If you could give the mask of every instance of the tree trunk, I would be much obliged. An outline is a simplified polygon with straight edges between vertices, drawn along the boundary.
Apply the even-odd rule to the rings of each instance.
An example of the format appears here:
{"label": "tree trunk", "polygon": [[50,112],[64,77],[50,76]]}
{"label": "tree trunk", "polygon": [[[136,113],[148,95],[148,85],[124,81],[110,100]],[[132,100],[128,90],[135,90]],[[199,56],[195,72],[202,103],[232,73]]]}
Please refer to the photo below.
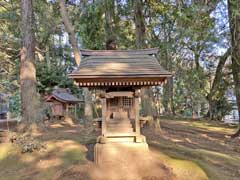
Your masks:
{"label": "tree trunk", "polygon": [[228,49],[224,55],[220,57],[219,62],[216,69],[215,75],[212,86],[210,90],[210,92],[207,97],[209,104],[209,117],[212,121],[213,117],[214,101],[214,97],[218,90],[219,84],[221,80],[223,75],[222,72],[224,66],[228,57],[229,57],[230,53],[230,49]]}
{"label": "tree trunk", "polygon": [[161,124],[160,126],[160,121],[159,117],[154,117],[153,120],[154,122],[154,126],[153,124],[154,128],[154,133],[157,134],[162,133]]}
{"label": "tree trunk", "polygon": [[[135,0],[133,1],[134,15],[135,30],[136,42],[136,46],[138,49],[142,49],[147,47],[146,40],[146,33],[145,20],[143,12],[143,1],[141,0]],[[151,88],[147,89],[144,89],[143,91],[143,95],[141,99],[141,103],[143,111],[143,115],[146,116],[152,120],[154,122],[150,124],[154,127],[155,132],[160,130],[160,123],[157,117],[157,111],[155,107],[153,93]]]}
{"label": "tree trunk", "polygon": [[92,98],[90,91],[89,92],[88,88],[83,88],[83,92],[85,100],[84,115],[86,120],[85,122],[85,126],[88,127],[92,126],[91,125],[92,120],[93,116],[92,103],[92,101],[91,96]]}
{"label": "tree trunk", "polygon": [[153,104],[153,93],[151,89],[143,89],[143,94],[141,98],[141,104],[143,112],[142,111],[143,115],[143,116],[148,117],[152,119],[153,119],[153,115],[156,114],[155,111]]}
{"label": "tree trunk", "polygon": [[[167,79],[167,83],[163,86],[163,95],[162,102],[164,109],[164,113],[168,115],[174,115],[175,113],[174,103],[173,100],[174,92],[173,81],[173,77],[171,77]],[[163,60],[162,64],[165,69],[171,72],[173,67],[171,58],[170,57],[169,49],[170,49],[169,43],[171,42],[171,34],[170,36],[171,29],[165,24],[164,24],[162,29],[164,37],[163,45],[167,47],[163,49],[165,50],[162,50],[162,55],[161,59]],[[168,17],[164,17],[165,19]]]}
{"label": "tree trunk", "polygon": [[195,62],[195,67],[198,73],[200,70],[200,66],[201,68],[199,61],[200,56],[198,51],[193,53],[195,54],[194,60]]}
{"label": "tree trunk", "polygon": [[69,35],[71,46],[72,44],[75,59],[77,66],[79,66],[81,61],[81,57],[80,52],[78,48],[78,45],[76,37],[75,38],[74,28],[72,24],[69,19],[66,8],[65,1],[66,0],[59,0],[60,13],[64,24],[65,28]]}
{"label": "tree trunk", "polygon": [[143,14],[143,4],[142,0],[135,0],[133,1],[134,9],[134,16],[135,28],[136,40],[136,44],[137,48],[145,48],[146,46],[146,41],[145,43],[146,38],[145,27],[145,22]]}
{"label": "tree trunk", "polygon": [[114,0],[106,0],[104,1],[105,9],[105,20],[106,24],[105,27],[106,45],[106,49],[111,50],[113,50],[117,48],[116,45],[116,38],[114,34],[114,15],[115,17],[114,8]]}
{"label": "tree trunk", "polygon": [[37,96],[36,85],[36,70],[34,60],[35,62],[35,45],[34,24],[34,20],[33,5],[32,0],[21,0],[21,5],[22,37],[21,60],[20,75],[20,79],[21,101],[22,117],[23,123],[24,121],[26,125],[30,125],[30,123],[35,122],[38,120],[38,105],[39,105]]}
{"label": "tree trunk", "polygon": [[[133,1],[134,15],[135,30],[136,42],[136,47],[139,49],[144,48],[146,47],[145,38],[146,38],[145,33],[145,22],[143,14],[143,4],[142,0],[135,0]],[[141,101],[142,108],[143,110],[143,115],[145,116],[149,116],[152,120],[153,112],[151,97],[151,93],[152,95],[151,89],[144,89],[143,91],[143,95]]]}
{"label": "tree trunk", "polygon": [[[160,123],[160,119],[159,114],[157,108],[157,106],[154,107],[153,118],[153,125],[155,134],[163,133],[162,132],[162,131]],[[154,98],[151,99],[153,99],[153,103],[156,104],[157,102],[158,101]]]}
{"label": "tree trunk", "polygon": [[[164,85],[163,90],[163,101],[162,101],[164,109],[164,113],[168,115],[175,115],[175,111],[173,99],[174,94],[173,85],[173,77],[169,77],[171,78],[168,78],[167,83]],[[169,68],[168,70],[170,70]]]}
{"label": "tree trunk", "polygon": [[[59,0],[60,11],[63,22],[64,22],[65,28],[68,33],[70,38],[70,42],[73,48],[75,60],[77,65],[79,66],[81,61],[81,57],[80,50],[79,52],[76,36],[75,38],[74,28],[69,19],[66,8],[65,1],[66,0]],[[85,99],[85,108],[84,110],[86,121],[88,121],[86,124],[92,124],[89,122],[92,118],[93,116],[92,113],[92,107],[91,98],[91,94],[88,89],[89,88],[83,88],[83,92]]]}
{"label": "tree trunk", "polygon": [[[235,91],[237,102],[239,117],[240,115],[240,0],[228,0],[228,6],[229,20],[231,36],[231,47],[232,71],[233,78],[235,87]],[[238,132],[233,136],[238,136],[240,133],[240,117],[239,120],[239,125]]]}

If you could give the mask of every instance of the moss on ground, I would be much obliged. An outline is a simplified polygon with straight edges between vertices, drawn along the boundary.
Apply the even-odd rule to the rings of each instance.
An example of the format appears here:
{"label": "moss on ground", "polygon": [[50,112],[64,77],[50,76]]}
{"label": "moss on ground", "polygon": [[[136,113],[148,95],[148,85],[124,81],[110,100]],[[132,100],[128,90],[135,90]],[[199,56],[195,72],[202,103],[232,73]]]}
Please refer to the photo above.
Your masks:
{"label": "moss on ground", "polygon": [[196,163],[195,162],[190,160],[178,159],[178,157],[169,156],[162,152],[155,146],[155,148],[153,147],[152,146],[151,151],[153,151],[156,157],[157,158],[158,158],[168,167],[170,167],[178,180],[208,180],[208,177],[204,170]]}
{"label": "moss on ground", "polygon": [[196,163],[207,175],[209,179],[214,180],[220,179],[229,180],[238,180],[240,176],[240,155],[239,140],[233,140],[226,136],[234,132],[234,128],[227,126],[217,122],[202,121],[186,120],[178,120],[176,121],[167,119],[169,120],[162,120],[163,132],[164,135],[158,136],[157,138],[149,137],[148,142],[154,149],[167,155],[174,159],[178,159],[191,161]]}
{"label": "moss on ground", "polygon": [[[179,180],[202,180],[209,179],[214,180],[218,179],[231,180],[237,180],[240,175],[240,158],[237,144],[224,139],[224,134],[230,133],[234,131],[232,127],[221,126],[221,124],[213,124],[206,122],[202,124],[198,121],[182,120],[172,121],[170,120],[162,121],[163,129],[163,135],[152,138],[148,136],[147,140],[154,155],[162,161],[166,167],[170,168]],[[97,136],[96,132],[89,133],[82,126],[70,126],[55,124],[51,124],[46,132],[38,134],[37,138],[47,144],[46,150],[42,152],[35,152],[22,154],[20,149],[16,145],[9,143],[4,143],[0,144],[0,179],[7,180],[34,179],[38,180],[62,179],[58,177],[72,175],[70,169],[73,167],[81,172],[86,167],[93,162],[87,160],[88,148],[88,144],[94,143]],[[212,146],[223,144],[215,149]],[[90,176],[86,173],[87,180]],[[215,135],[209,137],[209,133]],[[152,130],[147,132],[151,134]],[[202,133],[206,135],[201,137]],[[90,167],[89,173],[92,172]],[[208,139],[208,143],[204,142]],[[225,151],[222,147],[226,147]],[[77,171],[73,173],[79,173]]]}

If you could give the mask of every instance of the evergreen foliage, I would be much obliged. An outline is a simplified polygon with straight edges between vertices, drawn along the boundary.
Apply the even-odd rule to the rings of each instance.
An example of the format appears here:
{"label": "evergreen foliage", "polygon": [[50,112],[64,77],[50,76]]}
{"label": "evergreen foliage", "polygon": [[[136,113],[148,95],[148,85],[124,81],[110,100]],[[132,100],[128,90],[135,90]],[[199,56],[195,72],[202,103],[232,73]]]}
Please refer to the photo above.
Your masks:
{"label": "evergreen foliage", "polygon": [[[231,111],[231,105],[225,96],[226,92],[234,88],[229,59],[225,61],[215,87],[212,90],[217,68],[221,58],[230,46],[230,33],[228,23],[228,4],[224,1],[219,0],[210,2],[202,1],[159,1],[155,0],[145,1],[140,0],[141,10],[143,17],[145,38],[144,41],[147,47],[159,47],[160,51],[158,57],[160,64],[173,73],[173,79],[169,79],[168,83],[162,88],[157,87],[153,89],[156,107],[159,113],[174,114],[184,116],[191,116],[196,113],[199,117],[211,115],[211,119],[221,119]],[[105,49],[107,40],[111,37],[115,39],[119,49],[133,49],[137,47],[135,29],[138,28],[135,23],[136,17],[134,13],[134,1],[124,1],[120,0],[114,1],[103,0],[95,1],[78,1],[72,0],[66,2],[66,6],[77,37],[79,48],[98,49]],[[34,5],[36,46],[35,51],[36,59],[35,63],[37,68],[37,91],[42,95],[50,92],[55,87],[70,88],[74,93],[79,94],[76,86],[68,78],[67,74],[76,68],[69,39],[61,19],[58,2],[53,0],[51,1],[35,1]],[[0,69],[0,88],[1,92],[9,92],[12,94],[11,103],[16,104],[11,111],[17,112],[18,105],[19,79],[19,52],[21,43],[20,28],[20,4],[15,0],[1,2],[0,11],[0,21],[1,25],[0,29],[0,60],[1,64]],[[106,14],[110,15],[110,21],[107,20]],[[233,13],[237,14],[236,10],[234,8]],[[112,28],[110,34],[109,28]]]}

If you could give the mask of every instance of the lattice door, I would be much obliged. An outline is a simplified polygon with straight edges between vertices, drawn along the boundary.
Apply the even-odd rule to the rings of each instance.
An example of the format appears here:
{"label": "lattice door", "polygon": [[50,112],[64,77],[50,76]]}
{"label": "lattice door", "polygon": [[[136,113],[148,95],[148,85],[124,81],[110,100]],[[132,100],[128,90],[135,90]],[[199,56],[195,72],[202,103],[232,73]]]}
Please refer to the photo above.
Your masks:
{"label": "lattice door", "polygon": [[133,98],[123,97],[122,100],[123,111],[126,111],[128,114],[128,118],[129,116],[133,106]]}

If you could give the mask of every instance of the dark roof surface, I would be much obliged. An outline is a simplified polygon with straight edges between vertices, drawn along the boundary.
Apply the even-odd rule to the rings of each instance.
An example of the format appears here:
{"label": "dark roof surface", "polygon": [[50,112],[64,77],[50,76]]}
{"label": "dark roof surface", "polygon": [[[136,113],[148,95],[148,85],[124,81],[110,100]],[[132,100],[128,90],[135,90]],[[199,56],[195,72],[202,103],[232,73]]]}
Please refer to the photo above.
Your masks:
{"label": "dark roof surface", "polygon": [[72,103],[77,103],[83,101],[77,98],[73,95],[72,95],[70,91],[66,89],[56,89],[56,91],[55,89],[49,97],[48,97],[46,101],[52,101],[50,100],[55,99],[65,103],[67,102]]}
{"label": "dark roof surface", "polygon": [[[162,68],[159,63],[155,56],[151,55],[157,52],[157,49],[145,50],[127,51],[119,50],[105,50],[100,52],[98,51],[87,50],[87,52],[85,52],[85,56],[82,60],[78,69],[72,72],[69,76],[73,79],[78,82],[80,86],[103,86],[136,85],[147,85],[145,86],[159,85],[166,80],[166,78],[171,76],[171,73]],[[126,84],[123,82],[129,82]]]}
{"label": "dark roof surface", "polygon": [[81,63],[79,68],[76,71],[72,72],[71,77],[72,75],[83,76],[96,76],[100,77],[117,76],[138,76],[143,75],[141,76],[154,75],[171,75],[170,73],[162,68],[155,57],[153,56],[148,56],[144,55],[146,56],[92,56],[84,58]]}
{"label": "dark roof surface", "polygon": [[114,56],[131,55],[150,55],[157,54],[159,50],[158,48],[148,48],[150,49],[146,49],[130,50],[91,50],[81,49],[80,52],[81,50],[81,55],[84,56]]}

